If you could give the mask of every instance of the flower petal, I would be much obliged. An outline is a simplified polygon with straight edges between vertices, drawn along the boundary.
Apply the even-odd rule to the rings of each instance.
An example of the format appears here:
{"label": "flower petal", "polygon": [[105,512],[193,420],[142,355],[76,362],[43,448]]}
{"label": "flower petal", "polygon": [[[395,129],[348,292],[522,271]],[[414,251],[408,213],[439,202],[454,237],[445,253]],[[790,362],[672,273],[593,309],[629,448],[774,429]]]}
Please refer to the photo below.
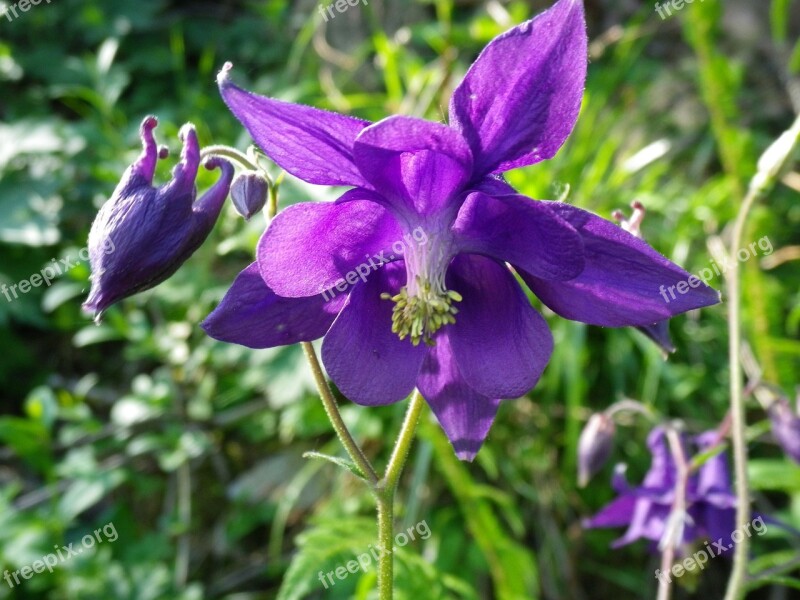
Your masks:
{"label": "flower petal", "polygon": [[584,268],[584,251],[582,238],[573,226],[550,210],[549,203],[536,201],[520,195],[508,195],[493,197],[480,192],[472,192],[467,198],[460,210],[453,229],[457,237],[457,246],[461,252],[483,254],[500,261],[507,262],[543,279],[552,280],[570,280],[578,276]]}
{"label": "flower petal", "polygon": [[466,383],[478,393],[490,398],[515,398],[523,395],[535,386],[552,353],[553,339],[545,320],[530,304],[527,298],[508,269],[485,257],[460,255],[454,259],[448,274],[447,284],[449,289],[459,292],[463,299],[457,306],[456,324],[446,326],[453,353]]}
{"label": "flower petal", "polygon": [[257,251],[258,261],[264,281],[279,295],[290,297],[314,296],[328,289],[332,295],[339,295],[360,280],[365,280],[368,274],[378,269],[382,263],[397,259],[391,249],[393,243],[404,238],[398,224],[388,209],[361,197],[362,189],[346,194],[348,201],[332,203],[301,203],[290,206],[278,214],[260,240]]}
{"label": "flower petal", "polygon": [[200,325],[210,337],[222,341],[259,349],[291,344],[318,339],[326,333],[344,303],[345,296],[325,302],[321,295],[305,298],[286,298],[278,296],[267,286],[260,274],[257,263],[253,263],[239,274],[219,305]]}
{"label": "flower petal", "polygon": [[661,350],[665,357],[670,354],[675,352],[676,349],[670,335],[669,328],[669,320],[667,319],[648,325],[635,327],[640,331],[657,345]]}
{"label": "flower petal", "polygon": [[393,116],[378,122],[363,130],[356,140],[354,150],[355,160],[363,175],[380,194],[397,210],[409,218],[437,213],[448,206],[448,202],[471,178],[472,158],[468,145],[461,135],[445,125],[405,116]]}
{"label": "flower petal", "polygon": [[552,202],[548,205],[559,216],[573,225],[583,238],[586,264],[582,273],[572,280],[561,282],[548,281],[524,272],[520,274],[533,292],[550,308],[562,317],[595,325],[612,327],[633,326],[645,326],[687,311],[719,303],[719,293],[658,253],[645,243],[616,225],[591,213],[563,203]]}
{"label": "flower petal", "polygon": [[432,409],[453,447],[458,458],[462,460],[472,461],[486,438],[501,400],[491,399],[476,392],[467,384],[459,369],[452,351],[446,330],[436,337],[436,345],[429,350],[422,367],[417,383],[419,390]]}
{"label": "flower petal", "polygon": [[234,170],[230,162],[215,156],[205,163],[209,169],[220,168],[221,174],[216,183],[196,202],[195,179],[200,159],[200,151],[194,127],[190,124],[183,125],[180,132],[183,147],[179,163],[173,168],[171,180],[156,189],[150,183],[159,152],[152,132],[157,123],[155,117],[147,117],[140,128],[145,151],[126,172],[111,197],[98,212],[90,231],[88,245],[92,284],[89,296],[83,306],[99,319],[108,307],[124,298],[156,286],[174,274],[205,240],[213,229],[228,192]]}
{"label": "flower petal", "polygon": [[660,541],[664,534],[670,512],[672,506],[658,504],[648,500],[639,499],[635,504],[630,520],[630,524],[623,536],[612,543],[611,547],[615,549],[634,542],[641,538],[656,542]]}
{"label": "flower petal", "polygon": [[560,0],[549,10],[495,38],[482,52],[454,93],[450,105],[451,125],[465,136],[474,154],[476,175],[502,171],[535,163],[553,157],[571,132],[578,117],[587,69],[587,37],[582,0]]}
{"label": "flower petal", "polygon": [[218,82],[223,99],[233,114],[244,126],[261,149],[284,170],[307,182],[315,184],[365,186],[366,182],[353,162],[352,150],[355,137],[370,122],[307,106],[280,101],[251,93],[236,86],[229,79],[230,63],[227,63],[218,76]]}
{"label": "flower petal", "polygon": [[584,520],[582,524],[583,528],[601,528],[620,527],[629,525],[631,520],[631,516],[638,500],[635,496],[627,495],[623,495],[610,502],[592,517]]}
{"label": "flower petal", "polygon": [[426,350],[425,345],[413,346],[409,339],[402,340],[391,331],[393,303],[380,297],[382,293],[396,294],[405,283],[405,271],[403,263],[392,263],[383,267],[363,283],[359,282],[350,294],[344,307],[324,339],[322,347],[322,359],[332,380],[346,397],[359,404],[372,406],[389,404],[405,398],[414,388]]}

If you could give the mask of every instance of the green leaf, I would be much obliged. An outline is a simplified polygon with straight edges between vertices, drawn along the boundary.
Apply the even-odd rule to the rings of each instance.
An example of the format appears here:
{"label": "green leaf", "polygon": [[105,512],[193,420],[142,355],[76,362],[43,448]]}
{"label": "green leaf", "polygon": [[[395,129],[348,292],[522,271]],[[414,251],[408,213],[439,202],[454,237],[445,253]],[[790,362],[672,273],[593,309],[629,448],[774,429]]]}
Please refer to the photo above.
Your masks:
{"label": "green leaf", "polygon": [[472,479],[467,468],[456,457],[450,444],[438,425],[427,420],[421,427],[421,434],[433,444],[438,465],[459,503],[468,528],[487,561],[498,600],[517,600],[521,598],[535,600],[540,597],[538,569],[533,553],[521,545],[506,532],[491,505],[482,495],[480,487]]}
{"label": "green leaf", "polygon": [[[277,600],[299,600],[315,592],[323,595],[331,586],[330,579],[325,579],[328,572],[333,574],[333,586],[350,589],[356,585],[360,572],[341,578],[335,577],[336,569],[364,553],[370,554],[371,546],[376,538],[376,526],[370,519],[360,518],[349,518],[322,522],[301,534],[297,538],[298,549],[283,579]],[[325,582],[320,580],[320,574]]]}
{"label": "green leaf", "polygon": [[303,454],[303,458],[320,459],[325,460],[338,466],[350,472],[354,475],[362,479],[366,479],[365,474],[352,462],[346,459],[312,451],[308,451]]}
{"label": "green leaf", "polygon": [[748,462],[748,474],[752,489],[757,490],[779,490],[791,492],[800,490],[800,467],[787,460],[773,459],[753,459]]}

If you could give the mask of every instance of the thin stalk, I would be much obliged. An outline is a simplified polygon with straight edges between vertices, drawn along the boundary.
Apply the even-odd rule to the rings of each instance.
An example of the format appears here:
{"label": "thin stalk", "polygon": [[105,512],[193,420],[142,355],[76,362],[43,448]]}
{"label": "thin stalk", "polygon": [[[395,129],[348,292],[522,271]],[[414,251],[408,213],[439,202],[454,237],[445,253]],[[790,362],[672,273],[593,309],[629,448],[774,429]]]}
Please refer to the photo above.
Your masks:
{"label": "thin stalk", "polygon": [[264,172],[257,165],[252,162],[246,154],[232,147],[224,145],[212,145],[202,148],[201,153],[201,158],[203,158],[214,155],[215,156],[220,156],[234,160],[238,162],[243,166],[250,170]]}
{"label": "thin stalk", "polygon": [[[741,343],[741,330],[740,317],[741,309],[740,286],[740,269],[737,261],[733,261],[728,276],[728,310],[731,423],[732,447],[734,459],[735,487],[737,499],[736,522],[737,528],[743,530],[750,519],[750,509],[749,486],[747,476],[747,458],[746,425],[744,398],[742,391],[742,373],[740,353]],[[743,536],[735,549],[732,571],[725,600],[735,600],[743,596],[747,567],[749,544],[748,536]],[[757,196],[749,192],[737,217],[734,227],[731,245],[731,252],[734,256],[741,242],[747,215]]]}
{"label": "thin stalk", "polygon": [[421,413],[425,405],[425,401],[419,392],[415,390],[406,413],[404,421],[388,464],[384,478],[382,482],[382,487],[393,491],[396,489],[398,481],[403,469],[414,437]]}
{"label": "thin stalk", "polygon": [[379,595],[379,600],[393,600],[393,569],[394,565],[393,546],[394,529],[393,524],[395,492],[408,456],[416,431],[420,416],[425,404],[424,400],[419,392],[415,391],[407,410],[406,415],[384,475],[375,492],[378,515],[379,543],[378,585]]}
{"label": "thin stalk", "polygon": [[[746,423],[741,354],[742,341],[741,324],[741,274],[738,260],[733,260],[727,274],[728,292],[728,311],[731,426],[732,448],[734,460],[735,490],[737,499],[736,528],[740,531],[745,531],[751,519],[750,499],[747,472],[747,458]],[[791,158],[800,140],[800,117],[798,117],[790,129],[774,144],[767,151],[759,162],[759,170],[750,186],[739,210],[733,227],[729,251],[730,256],[735,257],[742,243],[749,213],[756,202],[765,197],[774,186],[784,168]],[[746,594],[747,566],[750,543],[748,536],[741,536],[742,540],[736,544],[732,570],[724,600],[740,600]]]}
{"label": "thin stalk", "polygon": [[324,407],[328,417],[342,444],[353,462],[358,468],[373,488],[378,484],[379,479],[373,467],[359,446],[353,438],[342,418],[336,401],[324,375],[321,365],[314,347],[310,342],[302,342],[301,345],[306,355]]}
{"label": "thin stalk", "polygon": [[676,477],[675,498],[667,524],[665,536],[661,541],[662,550],[661,571],[659,581],[657,600],[670,600],[672,591],[670,574],[675,557],[675,550],[682,542],[687,512],[686,499],[689,474],[689,468],[680,437],[678,433],[672,426],[666,428],[666,434],[671,453],[676,465]]}

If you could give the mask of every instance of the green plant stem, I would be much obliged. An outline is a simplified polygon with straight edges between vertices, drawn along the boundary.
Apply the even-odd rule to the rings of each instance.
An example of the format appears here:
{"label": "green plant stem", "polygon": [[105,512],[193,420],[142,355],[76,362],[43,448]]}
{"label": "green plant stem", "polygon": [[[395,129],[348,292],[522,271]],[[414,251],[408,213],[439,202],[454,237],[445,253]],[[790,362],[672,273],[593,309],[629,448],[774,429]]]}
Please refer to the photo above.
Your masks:
{"label": "green plant stem", "polygon": [[310,342],[302,342],[301,344],[310,366],[325,410],[332,425],[343,446],[352,460],[373,488],[378,485],[379,479],[373,467],[359,446],[353,438],[342,418],[338,408],[338,405],[326,380],[319,360],[316,351]]}
{"label": "green plant stem", "polygon": [[[737,529],[743,530],[750,519],[750,509],[749,486],[747,476],[747,460],[746,425],[744,399],[742,391],[742,376],[740,355],[741,341],[741,330],[740,315],[741,309],[740,286],[740,269],[737,261],[733,261],[728,277],[728,311],[731,419],[732,446],[735,468],[735,490],[737,499],[736,522]],[[741,541],[736,545],[731,576],[728,585],[726,600],[736,600],[744,596],[749,544],[748,536],[742,536]],[[756,199],[756,194],[750,192],[745,198],[734,225],[730,249],[731,255],[735,256],[742,239],[747,216]]]}
{"label": "green plant stem", "polygon": [[[746,422],[741,359],[742,334],[741,329],[741,272],[738,260],[733,260],[727,275],[728,291],[728,310],[731,432],[735,477],[735,491],[737,499],[736,528],[745,532],[751,518],[750,499],[747,472],[747,457]],[[800,116],[789,131],[793,134],[792,143],[784,149],[785,155],[778,161],[780,165],[759,165],[759,169],[769,170],[765,178],[760,171],[754,179],[740,207],[733,226],[729,250],[730,256],[735,257],[742,243],[749,213],[754,205],[771,191],[779,177],[785,163],[790,160],[800,140]],[[742,536],[741,541],[736,544],[732,570],[724,600],[739,600],[744,597],[747,587],[747,567],[749,548],[749,536]]]}
{"label": "green plant stem", "polygon": [[260,168],[249,159],[246,154],[232,147],[224,145],[213,145],[202,148],[201,153],[201,157],[203,158],[214,155],[231,159],[236,161],[248,169],[255,171],[264,172]]}
{"label": "green plant stem", "polygon": [[378,517],[379,549],[378,583],[379,595],[379,600],[393,600],[393,572],[394,568],[393,541],[394,529],[393,525],[394,509],[394,502],[397,486],[408,456],[425,402],[419,391],[415,391],[406,413],[405,418],[386,469],[385,474],[375,490]]}

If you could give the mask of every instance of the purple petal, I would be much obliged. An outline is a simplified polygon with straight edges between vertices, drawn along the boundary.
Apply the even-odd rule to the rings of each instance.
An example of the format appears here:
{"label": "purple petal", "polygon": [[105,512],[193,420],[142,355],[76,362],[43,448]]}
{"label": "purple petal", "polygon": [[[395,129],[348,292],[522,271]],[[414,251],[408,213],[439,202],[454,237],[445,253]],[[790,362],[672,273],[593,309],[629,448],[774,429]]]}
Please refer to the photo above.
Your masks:
{"label": "purple petal", "polygon": [[[732,489],[732,485],[727,462],[727,455],[724,451],[706,460],[700,468],[697,474],[697,482],[696,495],[699,500],[706,502],[718,508],[731,508],[736,506],[736,499]],[[698,448],[702,452],[707,451],[720,442],[719,434],[715,429],[704,433],[697,437]]]}
{"label": "purple petal", "polygon": [[280,101],[251,93],[236,86],[229,79],[230,63],[227,63],[218,76],[218,82],[223,99],[233,114],[244,126],[263,151],[284,170],[311,184],[366,186],[366,182],[353,162],[352,149],[357,135],[370,122],[307,106]]}
{"label": "purple petal", "polygon": [[636,504],[638,500],[635,496],[624,495],[614,500],[604,507],[596,514],[592,517],[583,521],[583,528],[601,528],[620,527],[629,525]]}
{"label": "purple petal", "polygon": [[472,160],[469,148],[460,134],[445,125],[405,116],[395,116],[383,120],[363,130],[356,140],[354,150],[355,160],[363,175],[390,204],[407,217],[439,213],[471,178]]}
{"label": "purple petal", "polygon": [[508,269],[485,257],[461,255],[455,258],[448,273],[447,288],[459,292],[464,299],[457,304],[456,324],[446,326],[453,353],[467,384],[481,395],[492,398],[514,398],[525,394],[535,386],[550,357],[553,347],[553,339],[545,320],[530,304],[527,298]]}
{"label": "purple petal", "polygon": [[529,165],[554,156],[572,130],[579,114],[587,67],[587,39],[583,5],[580,0],[560,0],[549,10],[494,39],[482,52],[454,93],[450,105],[450,117],[452,124],[468,141],[475,157],[475,174],[479,175]]}
{"label": "purple petal", "polygon": [[677,478],[677,468],[664,427],[657,426],[648,434],[647,443],[651,456],[651,464],[643,481],[643,488],[657,492],[674,490]]}
{"label": "purple petal", "polygon": [[305,298],[286,298],[278,296],[263,281],[256,263],[252,263],[239,274],[219,305],[200,325],[210,337],[222,341],[259,349],[293,344],[303,341],[311,341],[321,337],[327,332],[344,302],[345,296],[325,302],[321,295]]}
{"label": "purple petal", "polygon": [[665,356],[669,354],[674,353],[676,349],[670,335],[669,328],[669,320],[662,320],[650,325],[640,326],[636,328],[644,334],[660,348]]}
{"label": "purple petal", "polygon": [[215,184],[204,193],[192,206],[193,216],[196,221],[203,223],[205,227],[197,227],[197,229],[213,228],[228,195],[235,171],[232,164],[225,159],[215,156],[207,160],[204,165],[207,170],[220,169],[221,175]]}
{"label": "purple petal", "polygon": [[212,230],[227,195],[233,174],[233,166],[222,158],[213,158],[205,164],[209,169],[220,168],[221,174],[216,184],[196,202],[195,179],[200,159],[200,152],[194,127],[190,123],[181,128],[180,137],[183,142],[181,159],[172,172],[172,179],[158,188],[151,186],[152,173],[159,155],[152,129],[157,125],[155,117],[147,117],[142,124],[141,133],[145,150],[133,165],[127,170],[112,196],[99,211],[90,231],[88,243],[92,286],[84,308],[95,312],[97,319],[110,306],[121,299],[156,286],[168,278],[197,250]]}
{"label": "purple petal", "polygon": [[617,548],[631,543],[641,538],[653,541],[660,541],[664,534],[666,524],[671,510],[670,506],[656,504],[648,500],[639,499],[636,503],[630,518],[630,524],[624,535],[612,544],[612,548]]}
{"label": "purple petal", "polygon": [[730,539],[731,535],[736,529],[736,509],[732,507],[720,509],[709,505],[705,505],[701,507],[699,519],[703,525],[710,541],[716,541],[720,539],[726,540]]}
{"label": "purple petal", "polygon": [[595,325],[613,327],[650,325],[686,311],[718,303],[720,294],[658,253],[645,243],[613,223],[581,209],[562,203],[552,202],[547,204],[559,216],[573,225],[583,238],[585,250],[585,270],[573,280],[564,282],[547,281],[524,272],[520,273],[533,292],[556,313],[566,318]]}
{"label": "purple petal", "polygon": [[508,195],[492,197],[480,192],[470,193],[460,210],[454,226],[458,247],[463,252],[487,255],[501,262],[508,262],[532,275],[549,280],[570,280],[578,276],[584,269],[584,251],[582,238],[572,225],[552,212],[548,203],[535,201],[520,195]]}
{"label": "purple petal", "polygon": [[[344,202],[328,203],[301,203],[290,206],[277,215],[259,242],[257,254],[262,275],[269,286],[279,295],[290,297],[314,296],[330,289],[329,295],[338,296],[352,288],[355,283],[365,279],[383,263],[396,259],[391,250],[393,243],[403,239],[400,227],[390,212],[376,203],[365,199],[352,199]],[[363,190],[353,190],[346,198],[354,198],[363,194]]]}
{"label": "purple petal", "polygon": [[486,438],[500,404],[500,400],[491,399],[475,392],[466,382],[460,371],[450,346],[450,341],[445,330],[436,337],[436,345],[428,351],[417,384],[421,393],[431,407],[452,445],[458,458],[462,460],[472,461]]}
{"label": "purple petal", "polygon": [[380,297],[385,291],[394,296],[405,283],[405,271],[403,263],[392,263],[381,268],[364,283],[359,282],[350,294],[346,304],[325,337],[322,346],[322,358],[329,375],[342,393],[351,400],[362,405],[384,405],[404,399],[414,388],[426,351],[426,345],[413,346],[409,339],[402,340],[391,331],[393,303]]}
{"label": "purple petal", "polygon": [[132,179],[139,183],[151,184],[154,176],[158,158],[158,149],[153,130],[157,127],[158,121],[155,116],[149,116],[144,118],[140,126],[139,132],[143,148],[142,152],[134,163],[131,165],[123,176],[122,181],[125,182]]}

